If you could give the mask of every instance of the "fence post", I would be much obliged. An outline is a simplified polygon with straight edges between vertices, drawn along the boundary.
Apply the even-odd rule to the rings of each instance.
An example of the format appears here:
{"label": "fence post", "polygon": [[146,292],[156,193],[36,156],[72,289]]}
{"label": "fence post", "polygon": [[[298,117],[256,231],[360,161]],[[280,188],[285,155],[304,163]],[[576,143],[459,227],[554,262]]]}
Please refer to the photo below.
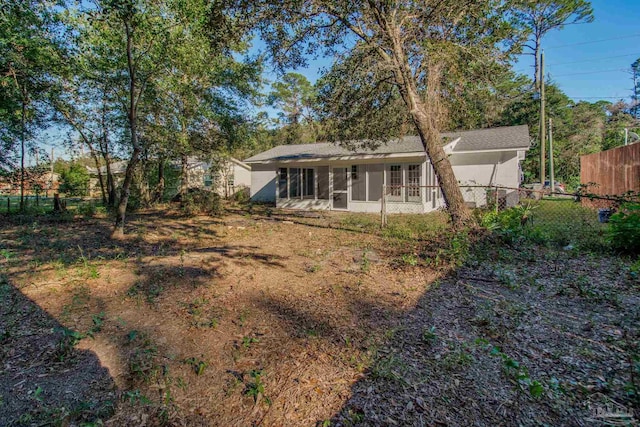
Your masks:
{"label": "fence post", "polygon": [[386,197],[386,184],[383,183],[382,187],[381,208],[381,227],[385,227],[386,225],[386,205],[385,201]]}
{"label": "fence post", "polygon": [[496,185],[495,190],[495,208],[496,214],[497,214],[499,210],[499,205],[498,207],[499,201],[498,188]]}

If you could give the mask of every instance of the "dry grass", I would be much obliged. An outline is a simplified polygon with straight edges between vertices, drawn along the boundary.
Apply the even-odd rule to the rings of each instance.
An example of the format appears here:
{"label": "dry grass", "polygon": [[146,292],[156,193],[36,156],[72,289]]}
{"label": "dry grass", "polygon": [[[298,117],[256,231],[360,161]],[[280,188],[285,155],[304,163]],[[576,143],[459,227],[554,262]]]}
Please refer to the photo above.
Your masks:
{"label": "dry grass", "polygon": [[[627,406],[637,404],[624,390],[637,342],[637,283],[626,273],[615,278],[612,288],[605,286],[617,270],[628,272],[628,261],[598,256],[583,260],[580,255],[544,249],[546,258],[533,257],[541,249],[478,247],[465,265],[448,275],[452,266],[467,255],[467,241],[445,235],[446,225],[441,216],[398,217],[390,232],[377,230],[377,216],[302,215],[256,208],[250,213],[237,209],[218,219],[203,217],[184,219],[166,211],[148,211],[133,217],[125,241],[110,241],[107,219],[78,220],[65,223],[47,223],[42,220],[0,227],[3,288],[8,296],[0,308],[3,322],[0,382],[0,425],[23,420],[62,423],[101,419],[111,425],[165,424],[180,425],[330,425],[536,424],[580,424],[587,414],[584,403],[596,392]],[[534,397],[513,371],[505,370],[502,354],[526,367],[530,380],[542,384],[544,395]],[[51,374],[64,383],[65,377],[100,386],[74,390],[74,398],[62,399],[63,389],[40,385]],[[40,364],[36,350],[15,351],[33,336],[52,348]],[[77,344],[45,331],[63,326],[77,332]],[[596,272],[608,280],[575,282],[577,274],[588,278]],[[117,403],[112,415],[89,407],[103,408],[105,402]],[[587,388],[604,376],[609,388]],[[65,357],[59,359],[59,342],[67,342]],[[35,401],[32,397],[39,386],[44,390]],[[18,392],[29,392],[28,398],[16,398]],[[19,324],[23,316],[32,323]]]}
{"label": "dry grass", "polygon": [[254,423],[269,425],[313,425],[316,421],[331,418],[350,395],[350,387],[365,372],[385,331],[396,323],[403,312],[412,308],[437,273],[426,269],[396,270],[391,261],[394,249],[380,237],[321,226],[316,227],[233,214],[217,220],[203,217],[191,219],[172,217],[160,211],[138,215],[131,223],[127,241],[110,242],[108,221],[98,219],[60,224],[32,223],[20,226],[5,226],[2,230],[3,248],[11,257],[3,263],[9,282],[57,322],[81,334],[91,329],[96,315],[102,316],[100,331],[81,339],[76,348],[94,353],[116,383],[125,402],[111,422],[115,425],[137,421],[141,411],[159,420],[190,424],[243,425]]}

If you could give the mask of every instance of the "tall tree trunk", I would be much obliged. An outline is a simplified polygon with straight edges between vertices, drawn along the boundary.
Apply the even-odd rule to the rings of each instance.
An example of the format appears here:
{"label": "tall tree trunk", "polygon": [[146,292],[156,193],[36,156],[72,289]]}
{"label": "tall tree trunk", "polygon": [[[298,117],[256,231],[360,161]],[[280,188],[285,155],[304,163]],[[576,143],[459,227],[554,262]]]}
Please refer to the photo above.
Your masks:
{"label": "tall tree trunk", "polygon": [[116,214],[114,230],[112,234],[112,238],[120,238],[124,236],[124,226],[127,206],[130,194],[130,190],[134,175],[135,168],[139,160],[140,149],[136,147],[133,151],[127,166],[119,200],[116,209]]}
{"label": "tall tree trunk", "polygon": [[158,164],[158,182],[156,186],[154,198],[154,203],[161,202],[164,194],[165,186],[165,180],[164,171],[165,161],[164,157],[160,157]]}
{"label": "tall tree trunk", "polygon": [[111,207],[115,207],[116,195],[116,191],[115,180],[111,168],[111,160],[107,151],[103,156],[105,160],[106,164],[107,192],[107,206]]}
{"label": "tall tree trunk", "polygon": [[187,193],[188,187],[188,158],[187,154],[182,156],[181,167],[181,181],[180,192],[181,196],[183,196]]}
{"label": "tall tree trunk", "polygon": [[452,222],[455,228],[460,228],[472,224],[472,217],[471,212],[464,202],[464,199],[450,162],[442,146],[439,130],[432,125],[425,108],[421,103],[418,103],[411,113],[415,125],[428,157],[432,165],[444,198],[447,209],[451,217]]}
{"label": "tall tree trunk", "polygon": [[396,84],[403,99],[408,108],[426,153],[432,165],[445,201],[446,206],[454,228],[459,229],[473,224],[473,217],[470,210],[466,205],[450,162],[442,146],[439,129],[442,112],[442,107],[440,99],[441,79],[441,70],[433,64],[428,65],[428,77],[425,97],[426,103],[422,98],[417,89],[417,84],[401,43],[402,38],[399,29],[389,28],[390,34],[393,44],[393,56],[384,55],[383,57],[393,68]]}
{"label": "tall tree trunk", "polygon": [[134,171],[139,159],[142,150],[139,143],[137,131],[137,115],[138,97],[141,95],[143,88],[140,88],[140,93],[138,93],[136,67],[133,49],[133,32],[129,22],[125,18],[124,23],[126,38],[126,49],[129,80],[129,96],[128,117],[131,143],[133,150],[127,166],[121,192],[121,196],[116,209],[114,229],[111,238],[119,238],[124,237],[124,226],[127,206],[130,194],[130,190],[134,175]]}
{"label": "tall tree trunk", "polygon": [[94,146],[90,146],[90,154],[93,159],[96,166],[101,193],[102,201],[103,205],[107,204],[106,190],[103,176],[100,169],[101,169],[99,159],[93,147]]}
{"label": "tall tree trunk", "polygon": [[20,195],[20,211],[24,213],[25,207],[24,203],[25,181],[25,149],[26,127],[26,101],[24,91],[24,85],[23,88],[22,100],[21,111],[21,162]]}
{"label": "tall tree trunk", "polygon": [[534,88],[536,92],[540,92],[539,83],[541,78],[540,73],[540,60],[539,55],[540,57],[541,43],[541,36],[536,33],[534,41]]}

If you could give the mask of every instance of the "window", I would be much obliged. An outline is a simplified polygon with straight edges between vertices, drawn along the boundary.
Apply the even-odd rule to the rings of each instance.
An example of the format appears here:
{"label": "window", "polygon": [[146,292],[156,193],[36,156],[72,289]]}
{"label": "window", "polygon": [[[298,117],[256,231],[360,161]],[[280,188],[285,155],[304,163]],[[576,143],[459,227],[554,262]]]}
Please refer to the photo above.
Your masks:
{"label": "window", "polygon": [[357,201],[366,201],[366,180],[365,165],[353,165],[351,173],[352,177],[352,200]]}
{"label": "window", "polygon": [[288,172],[287,168],[280,168],[279,170],[278,189],[278,194],[279,198],[283,199],[287,199],[288,197]]}
{"label": "window", "polygon": [[384,166],[381,164],[377,164],[373,165],[367,165],[368,183],[368,201],[380,201],[382,197],[383,176],[384,170]]}
{"label": "window", "polygon": [[322,166],[317,168],[318,174],[318,199],[329,200],[329,166]]}
{"label": "window", "polygon": [[301,194],[300,183],[300,168],[290,168],[289,171],[290,175],[289,182],[289,197],[293,199],[294,198],[299,198]]}
{"label": "window", "polygon": [[399,197],[401,200],[402,192],[402,165],[391,165],[389,169],[388,180],[388,187],[389,187],[387,191],[389,196],[391,196],[397,200]]}
{"label": "window", "polygon": [[421,190],[420,186],[421,176],[421,165],[407,165],[407,179],[406,200],[414,202],[417,201],[421,201]]}
{"label": "window", "polygon": [[314,169],[308,168],[303,170],[303,198],[308,198],[313,199],[315,196],[315,173]]}
{"label": "window", "polygon": [[204,186],[208,188],[212,186],[212,178],[210,174],[205,174],[204,177]]}

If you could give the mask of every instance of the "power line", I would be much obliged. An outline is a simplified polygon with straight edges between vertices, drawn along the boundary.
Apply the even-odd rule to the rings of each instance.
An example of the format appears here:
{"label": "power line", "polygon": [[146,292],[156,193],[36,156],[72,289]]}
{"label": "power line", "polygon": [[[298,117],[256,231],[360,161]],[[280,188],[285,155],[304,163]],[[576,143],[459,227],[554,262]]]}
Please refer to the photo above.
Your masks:
{"label": "power line", "polygon": [[630,70],[626,69],[610,69],[606,70],[601,70],[586,72],[573,73],[563,74],[559,74],[557,75],[551,74],[554,78],[568,76],[582,75],[595,74],[613,72],[627,72]]}
{"label": "power line", "polygon": [[[569,65],[569,64],[584,63],[602,60],[608,59],[619,58],[625,57],[636,56],[640,57],[640,53],[634,53],[632,54],[618,55],[606,57],[594,58],[576,61],[549,64],[550,66]],[[533,65],[530,67],[534,67]]]}
{"label": "power line", "polygon": [[622,36],[596,40],[581,42],[569,44],[544,47],[546,49],[556,49],[574,46],[591,44],[603,42],[607,41],[616,40],[626,39],[640,37],[640,34],[633,34],[635,35]]}
{"label": "power line", "polygon": [[601,96],[603,97],[595,96],[577,96],[565,95],[568,97],[572,99],[617,99],[621,100],[627,98],[629,98],[629,96]]}

